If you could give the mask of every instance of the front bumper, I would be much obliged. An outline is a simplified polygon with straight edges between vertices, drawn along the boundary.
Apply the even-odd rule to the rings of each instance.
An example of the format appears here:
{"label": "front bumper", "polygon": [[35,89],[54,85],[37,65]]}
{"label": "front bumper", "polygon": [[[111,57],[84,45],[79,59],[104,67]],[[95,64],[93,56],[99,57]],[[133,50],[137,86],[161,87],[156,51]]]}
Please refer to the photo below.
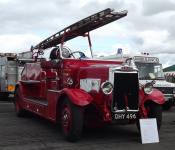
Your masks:
{"label": "front bumper", "polygon": [[127,121],[132,120],[136,120],[137,119],[139,110],[118,110],[113,112],[112,113],[112,120],[114,121],[116,121],[129,120]]}
{"label": "front bumper", "polygon": [[165,99],[166,103],[168,101],[170,101],[174,99],[174,95],[172,94],[164,94]]}

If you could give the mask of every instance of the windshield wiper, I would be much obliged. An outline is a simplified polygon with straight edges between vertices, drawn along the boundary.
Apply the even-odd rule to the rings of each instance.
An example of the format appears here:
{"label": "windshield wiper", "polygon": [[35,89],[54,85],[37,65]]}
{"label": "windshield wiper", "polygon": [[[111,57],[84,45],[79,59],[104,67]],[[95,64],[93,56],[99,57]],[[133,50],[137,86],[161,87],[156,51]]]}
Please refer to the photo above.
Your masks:
{"label": "windshield wiper", "polygon": [[147,80],[151,78],[144,76],[146,77],[139,77],[140,80],[146,80],[147,78]]}
{"label": "windshield wiper", "polygon": [[165,78],[163,77],[156,77],[155,79],[161,80],[165,80]]}

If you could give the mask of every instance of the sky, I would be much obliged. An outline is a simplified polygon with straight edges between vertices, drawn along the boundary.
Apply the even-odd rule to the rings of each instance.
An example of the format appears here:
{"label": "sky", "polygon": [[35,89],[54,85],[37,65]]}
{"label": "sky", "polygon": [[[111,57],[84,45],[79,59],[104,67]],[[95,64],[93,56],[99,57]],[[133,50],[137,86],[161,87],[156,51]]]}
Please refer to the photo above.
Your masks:
{"label": "sky", "polygon": [[[107,8],[112,8],[116,10],[114,11],[128,10],[128,15],[123,18],[91,32],[91,37],[93,48],[95,54],[106,55],[115,53],[118,48],[122,48],[124,53],[129,54],[147,52],[151,55],[159,57],[160,61],[164,67],[175,64],[175,0],[0,0],[0,52],[15,52],[15,53],[28,51],[32,45],[35,45],[46,38],[67,26],[68,26],[92,14]],[[72,45],[73,46],[79,44],[84,48],[85,44],[81,40],[77,39]]]}

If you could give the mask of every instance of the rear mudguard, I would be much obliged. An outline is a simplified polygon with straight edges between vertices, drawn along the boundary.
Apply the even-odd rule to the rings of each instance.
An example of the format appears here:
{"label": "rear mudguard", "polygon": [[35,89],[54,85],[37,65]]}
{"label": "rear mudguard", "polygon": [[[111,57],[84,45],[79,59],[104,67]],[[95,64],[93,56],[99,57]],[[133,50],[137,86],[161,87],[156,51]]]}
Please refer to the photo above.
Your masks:
{"label": "rear mudguard", "polygon": [[146,116],[147,118],[147,111],[145,107],[145,103],[149,101],[151,101],[160,105],[161,105],[165,103],[165,99],[163,93],[160,91],[156,89],[153,89],[153,90],[151,94],[145,94],[143,90],[140,92],[140,102],[141,116],[145,118]]}
{"label": "rear mudguard", "polygon": [[[19,88],[20,92],[23,91],[22,87],[20,82],[17,82],[15,86],[14,96],[15,94],[17,93],[15,93],[18,88]],[[15,97],[13,100],[15,101]],[[21,96],[22,96],[22,95],[21,94]]]}
{"label": "rear mudguard", "polygon": [[15,96],[16,97],[15,93],[16,95],[16,92],[17,88],[19,90],[21,99],[18,99],[18,103],[22,109],[24,105],[24,103],[23,99],[24,99],[23,91],[23,87],[20,82],[17,82],[15,88],[14,96],[13,101],[14,104],[16,100]]}
{"label": "rear mudguard", "polygon": [[62,90],[61,94],[60,96],[62,97],[61,95],[64,95],[68,96],[71,102],[76,105],[81,106],[85,106],[91,103],[93,99],[92,96],[85,91],[81,89],[70,89],[66,88]]}

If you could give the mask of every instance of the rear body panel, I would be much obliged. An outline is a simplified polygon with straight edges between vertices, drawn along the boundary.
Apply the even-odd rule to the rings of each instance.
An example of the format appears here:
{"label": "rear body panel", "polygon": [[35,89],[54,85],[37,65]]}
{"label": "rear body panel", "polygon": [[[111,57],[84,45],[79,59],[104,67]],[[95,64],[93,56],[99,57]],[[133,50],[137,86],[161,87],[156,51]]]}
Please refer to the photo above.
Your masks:
{"label": "rear body panel", "polygon": [[9,94],[14,92],[16,83],[18,80],[17,63],[14,58],[2,57],[0,57],[0,92],[3,93],[9,93]]}

